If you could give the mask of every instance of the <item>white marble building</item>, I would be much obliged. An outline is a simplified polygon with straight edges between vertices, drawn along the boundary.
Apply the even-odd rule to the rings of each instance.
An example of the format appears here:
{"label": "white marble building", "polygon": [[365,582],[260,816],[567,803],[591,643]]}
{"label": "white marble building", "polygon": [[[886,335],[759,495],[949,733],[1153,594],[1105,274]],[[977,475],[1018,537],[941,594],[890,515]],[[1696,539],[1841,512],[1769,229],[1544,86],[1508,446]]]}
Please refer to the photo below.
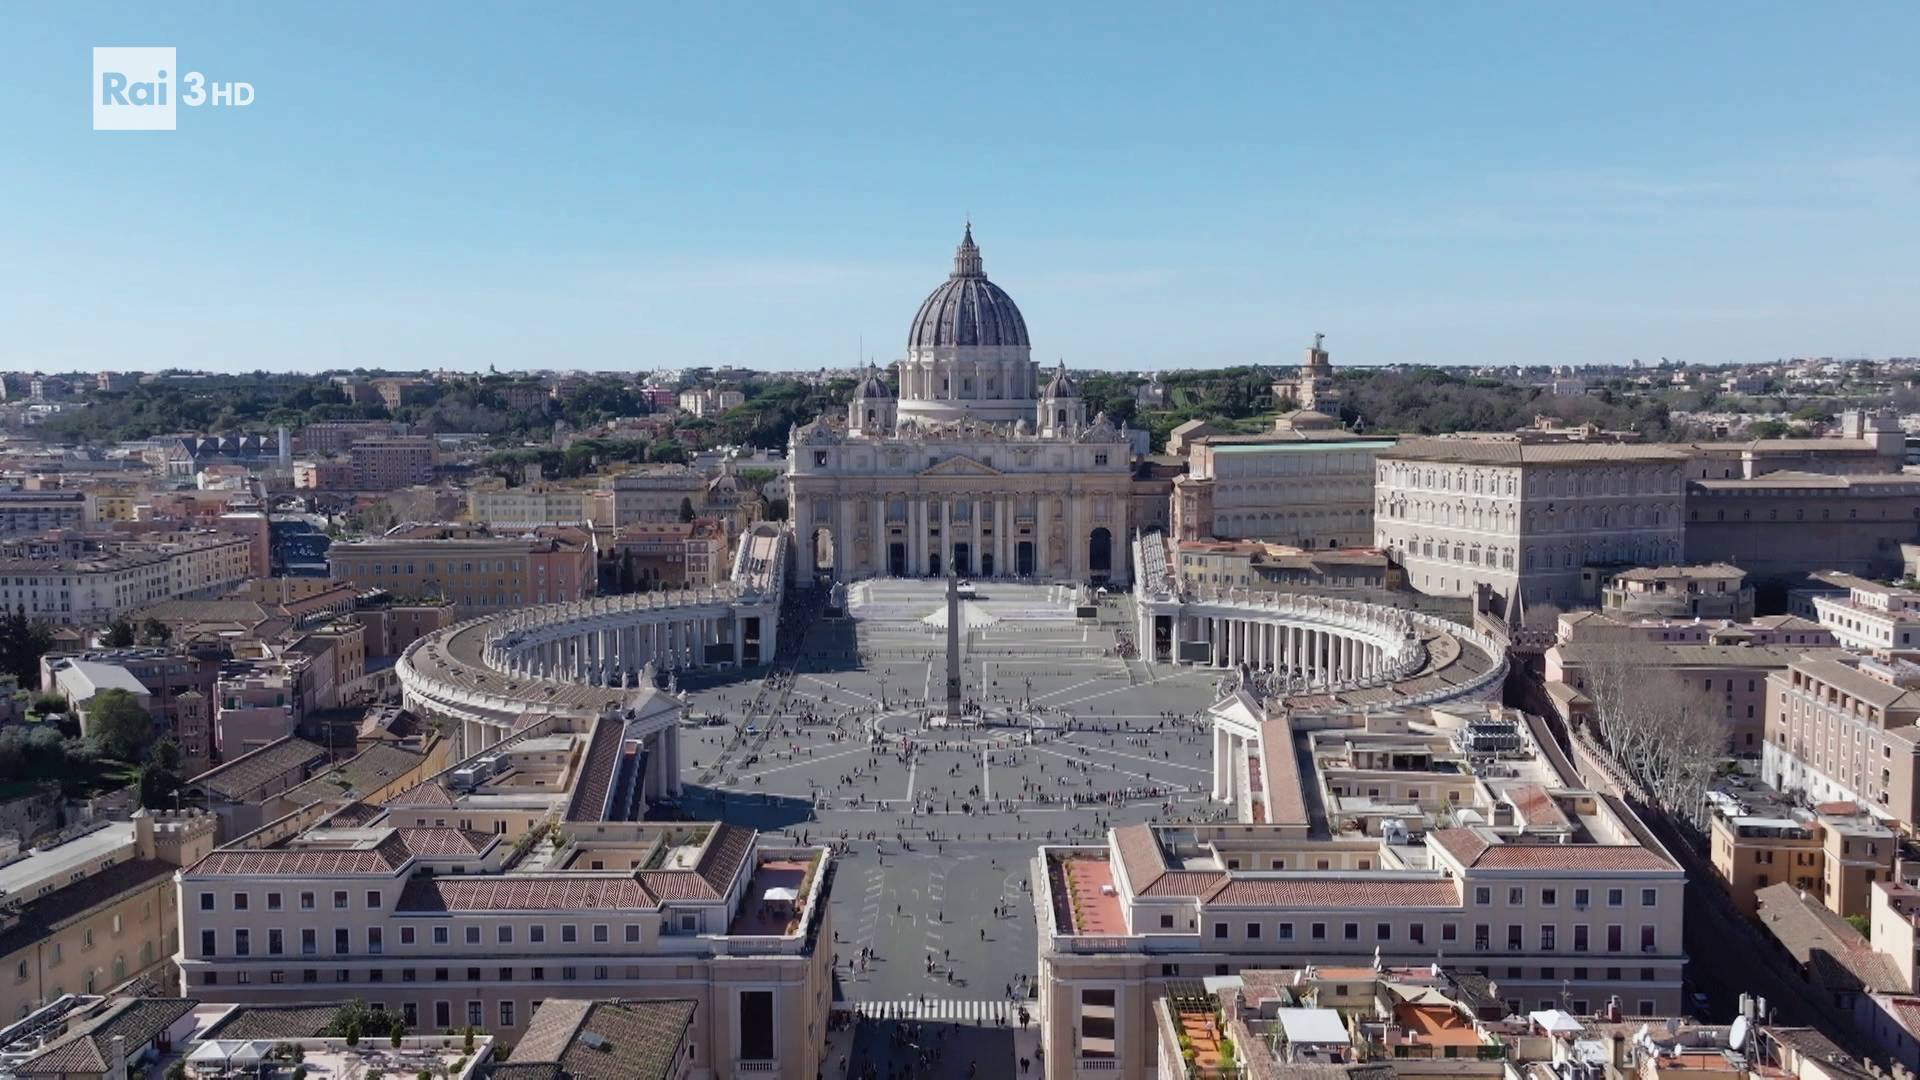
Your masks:
{"label": "white marble building", "polygon": [[1127,582],[1131,461],[1127,432],[1100,416],[1088,419],[1075,382],[1062,365],[1041,388],[1023,317],[1006,292],[987,280],[969,226],[948,279],[923,302],[909,331],[907,357],[899,363],[901,391],[897,400],[878,371],[871,371],[854,395],[844,424],[824,417],[794,430],[789,440],[788,477],[801,583],[883,576],[938,576],[951,567],[964,576],[1107,582]]}

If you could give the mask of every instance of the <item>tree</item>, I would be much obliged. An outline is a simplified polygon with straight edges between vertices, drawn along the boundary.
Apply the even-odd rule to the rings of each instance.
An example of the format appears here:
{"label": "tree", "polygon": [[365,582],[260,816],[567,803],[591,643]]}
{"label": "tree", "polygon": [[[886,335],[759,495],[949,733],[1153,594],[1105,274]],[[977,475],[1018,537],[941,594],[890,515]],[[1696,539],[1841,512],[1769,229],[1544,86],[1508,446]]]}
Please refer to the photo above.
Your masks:
{"label": "tree", "polygon": [[149,617],[141,623],[141,638],[145,643],[155,645],[165,645],[170,642],[172,631],[168,625],[155,618]]}
{"label": "tree", "polygon": [[178,743],[172,737],[165,737],[154,744],[150,761],[138,771],[138,789],[142,806],[151,809],[172,809],[182,781],[180,771],[182,756]]}
{"label": "tree", "polygon": [[111,648],[126,648],[134,645],[136,637],[134,628],[132,624],[123,620],[114,620],[102,635],[102,641],[105,646]]}
{"label": "tree", "polygon": [[680,504],[679,513],[679,522],[686,523],[693,521],[695,517],[695,513],[693,505],[689,497],[683,497]]}
{"label": "tree", "polygon": [[1696,825],[1701,824],[1705,794],[1727,750],[1729,736],[1724,717],[1724,706],[1673,669],[1657,666],[1657,660],[1641,642],[1622,641],[1609,644],[1581,673],[1585,691],[1594,704],[1594,721],[1599,737],[1617,763],[1657,806]]}
{"label": "tree", "polygon": [[51,646],[51,633],[45,625],[28,619],[22,608],[0,615],[0,674],[12,674],[20,686],[28,686],[38,684],[40,660]]}
{"label": "tree", "polygon": [[148,712],[130,692],[120,689],[108,689],[96,693],[85,705],[89,735],[106,755],[120,760],[142,762],[154,740],[153,722]]}

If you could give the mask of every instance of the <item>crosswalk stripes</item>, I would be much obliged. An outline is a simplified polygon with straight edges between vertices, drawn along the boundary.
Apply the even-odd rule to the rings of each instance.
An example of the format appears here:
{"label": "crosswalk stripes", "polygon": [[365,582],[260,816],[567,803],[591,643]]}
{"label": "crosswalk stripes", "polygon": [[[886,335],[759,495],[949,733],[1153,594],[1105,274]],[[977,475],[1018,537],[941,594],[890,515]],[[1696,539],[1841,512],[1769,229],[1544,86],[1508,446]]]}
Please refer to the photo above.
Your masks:
{"label": "crosswalk stripes", "polygon": [[856,1010],[868,1018],[899,1019],[982,1025],[1009,1025],[1018,1023],[1018,1004],[1002,999],[956,1000],[930,997],[923,1000],[916,998],[894,1000],[852,1000],[839,1003],[839,1007],[850,1012]]}

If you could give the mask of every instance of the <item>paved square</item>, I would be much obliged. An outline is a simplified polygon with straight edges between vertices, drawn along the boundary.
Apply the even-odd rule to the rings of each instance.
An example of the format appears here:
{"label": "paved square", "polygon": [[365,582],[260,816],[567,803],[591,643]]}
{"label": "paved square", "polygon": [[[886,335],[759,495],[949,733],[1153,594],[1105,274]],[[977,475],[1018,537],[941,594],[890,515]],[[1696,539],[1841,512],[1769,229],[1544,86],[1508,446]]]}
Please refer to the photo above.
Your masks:
{"label": "paved square", "polygon": [[[965,1025],[1006,1023],[1015,1037],[981,1044],[989,1054],[1032,1053],[1033,1034],[1019,1034],[1018,1009],[1035,969],[1036,925],[1028,868],[1040,841],[1098,836],[1116,822],[1211,817],[1211,743],[1199,721],[1213,698],[1219,672],[1151,665],[1119,655],[1116,632],[1130,626],[1130,596],[1102,597],[1096,619],[1078,619],[1060,589],[986,581],[963,607],[963,693],[978,722],[944,727],[928,722],[944,695],[945,630],[926,621],[945,612],[942,581],[876,580],[849,587],[847,619],[817,619],[769,676],[688,683],[691,729],[682,738],[687,815],[724,818],[813,840],[846,840],[831,899],[841,999],[867,1012]],[[875,1063],[893,1043],[868,1027],[853,1055]],[[1016,1066],[997,1061],[980,1075],[1009,1075]]]}

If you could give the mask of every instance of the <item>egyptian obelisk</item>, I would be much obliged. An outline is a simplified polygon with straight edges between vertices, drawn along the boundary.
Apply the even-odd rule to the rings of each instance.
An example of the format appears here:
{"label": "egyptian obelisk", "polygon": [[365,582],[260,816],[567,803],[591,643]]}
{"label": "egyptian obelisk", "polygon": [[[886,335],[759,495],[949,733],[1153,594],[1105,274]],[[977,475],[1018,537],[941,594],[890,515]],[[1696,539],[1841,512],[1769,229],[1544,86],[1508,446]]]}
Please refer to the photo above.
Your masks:
{"label": "egyptian obelisk", "polygon": [[946,652],[946,695],[945,718],[949,724],[958,724],[962,719],[960,649],[961,618],[957,579],[949,562],[946,586],[947,633]]}

